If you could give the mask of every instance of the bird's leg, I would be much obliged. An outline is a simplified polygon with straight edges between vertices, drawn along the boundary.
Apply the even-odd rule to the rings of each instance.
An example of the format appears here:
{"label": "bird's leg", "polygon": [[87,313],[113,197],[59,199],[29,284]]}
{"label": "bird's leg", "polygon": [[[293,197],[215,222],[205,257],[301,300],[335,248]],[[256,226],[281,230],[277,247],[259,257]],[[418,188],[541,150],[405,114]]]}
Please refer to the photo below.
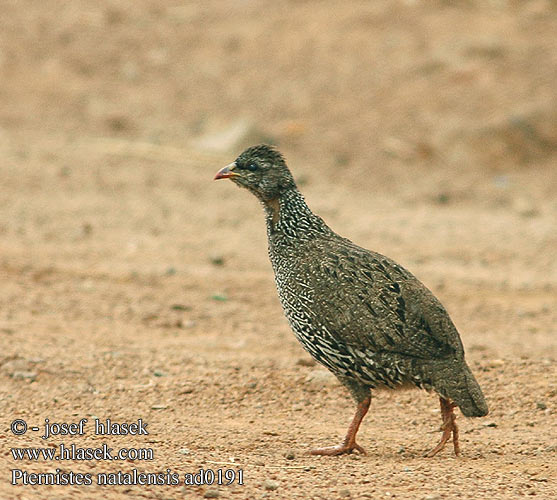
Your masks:
{"label": "bird's leg", "polygon": [[371,400],[371,396],[368,396],[358,403],[356,413],[348,429],[345,439],[341,445],[330,447],[313,450],[311,452],[312,455],[323,455],[332,456],[350,453],[354,450],[366,455],[366,450],[356,443],[355,439],[361,423],[369,408]]}
{"label": "bird's leg", "polygon": [[432,457],[444,448],[452,433],[454,451],[456,456],[459,456],[460,452],[459,443],[459,432],[456,423],[456,416],[453,411],[457,405],[454,403],[440,396],[440,404],[443,421],[442,427],[441,428],[443,432],[440,442],[431,450],[424,455],[426,457]]}

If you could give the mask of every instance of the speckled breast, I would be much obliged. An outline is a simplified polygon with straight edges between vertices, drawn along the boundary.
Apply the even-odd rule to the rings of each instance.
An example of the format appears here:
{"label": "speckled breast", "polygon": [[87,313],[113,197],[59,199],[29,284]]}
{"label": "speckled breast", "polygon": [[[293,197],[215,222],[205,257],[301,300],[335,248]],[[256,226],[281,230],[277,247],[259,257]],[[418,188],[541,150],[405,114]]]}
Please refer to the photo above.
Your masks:
{"label": "speckled breast", "polygon": [[409,381],[404,374],[405,370],[394,360],[389,360],[383,355],[375,353],[361,351],[337,340],[329,328],[315,312],[315,292],[301,273],[298,272],[295,259],[290,258],[284,259],[270,252],[271,259],[275,273],[275,280],[280,301],[293,332],[304,348],[315,359],[341,378],[351,378],[370,387],[385,385],[391,387]]}

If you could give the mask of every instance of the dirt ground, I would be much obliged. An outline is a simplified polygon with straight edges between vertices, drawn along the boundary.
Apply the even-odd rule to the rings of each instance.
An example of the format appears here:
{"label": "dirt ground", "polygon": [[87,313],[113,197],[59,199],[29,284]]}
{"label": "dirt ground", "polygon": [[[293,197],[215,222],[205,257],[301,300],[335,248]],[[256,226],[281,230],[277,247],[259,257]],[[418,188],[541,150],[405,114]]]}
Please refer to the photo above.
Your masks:
{"label": "dirt ground", "polygon": [[[557,229],[557,4],[553,1],[240,1],[171,2],[128,0],[18,2],[5,0],[0,10],[0,412],[0,496],[5,499],[206,498],[512,499],[524,496],[555,499],[557,468]],[[345,390],[300,348],[281,312],[268,259],[262,211],[253,197],[226,181],[211,182],[215,171],[235,158],[244,146],[264,140],[276,143],[284,153],[311,207],[344,237],[392,257],[416,274],[444,303],[460,331],[469,362],[487,396],[491,414],[482,419],[460,418],[462,457],[456,459],[449,448],[431,460],[421,455],[438,441],[440,418],[436,396],[419,391],[377,392],[358,438],[369,454],[330,458],[309,456],[309,449],[339,443],[355,409]],[[14,460],[12,448],[64,446],[153,449],[153,460]],[[15,469],[28,473],[91,474],[92,486],[11,485]],[[181,485],[97,485],[99,473],[178,473]],[[147,422],[148,436],[94,435],[94,418],[122,423]],[[184,485],[185,473],[236,471],[232,485]],[[84,434],[41,438],[45,423],[76,423],[87,418]],[[13,435],[10,424],[20,418],[30,427],[24,435]]]}

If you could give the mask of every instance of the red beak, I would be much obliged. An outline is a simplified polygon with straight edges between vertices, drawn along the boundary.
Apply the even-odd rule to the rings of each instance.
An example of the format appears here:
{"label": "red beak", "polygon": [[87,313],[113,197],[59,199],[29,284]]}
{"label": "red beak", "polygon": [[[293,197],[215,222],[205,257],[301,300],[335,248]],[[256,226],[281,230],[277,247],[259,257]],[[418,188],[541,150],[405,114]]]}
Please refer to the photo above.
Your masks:
{"label": "red beak", "polygon": [[216,180],[228,178],[239,175],[240,174],[238,174],[232,171],[236,168],[236,164],[234,162],[224,167],[224,168],[218,171],[214,178],[214,180]]}

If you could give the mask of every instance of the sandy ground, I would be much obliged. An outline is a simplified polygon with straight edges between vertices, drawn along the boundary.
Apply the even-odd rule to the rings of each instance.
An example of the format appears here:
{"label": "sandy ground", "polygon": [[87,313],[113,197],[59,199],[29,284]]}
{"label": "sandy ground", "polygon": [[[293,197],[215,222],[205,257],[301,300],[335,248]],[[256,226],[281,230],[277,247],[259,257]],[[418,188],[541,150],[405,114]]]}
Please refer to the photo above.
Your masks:
{"label": "sandy ground", "polygon": [[[84,1],[23,3],[5,0],[0,13],[0,379],[0,496],[7,499],[232,498],[509,499],[526,496],[548,499],[557,496],[557,340],[557,204],[556,5],[551,1],[443,2],[215,2]],[[340,234],[399,261],[428,285],[445,304],[461,333],[470,362],[492,409],[485,419],[460,418],[462,457],[456,459],[449,448],[431,460],[420,456],[438,440],[440,417],[436,397],[421,391],[378,392],[358,437],[368,456],[312,457],[309,449],[339,442],[355,409],[345,390],[300,348],[281,313],[266,252],[264,221],[256,200],[230,183],[210,181],[218,168],[231,161],[244,145],[264,139],[279,143],[311,207]],[[60,446],[153,449],[153,460],[14,460],[11,448]],[[97,486],[97,474],[133,471],[178,473],[182,484],[174,486]],[[31,473],[90,473],[94,484],[78,486],[10,485],[14,468]],[[37,430],[16,437],[9,428],[16,418],[43,429],[45,420],[72,423],[88,418],[84,435],[41,437]],[[147,423],[148,436],[102,436],[94,434],[93,420]],[[184,485],[185,473],[236,471],[232,485]]]}

